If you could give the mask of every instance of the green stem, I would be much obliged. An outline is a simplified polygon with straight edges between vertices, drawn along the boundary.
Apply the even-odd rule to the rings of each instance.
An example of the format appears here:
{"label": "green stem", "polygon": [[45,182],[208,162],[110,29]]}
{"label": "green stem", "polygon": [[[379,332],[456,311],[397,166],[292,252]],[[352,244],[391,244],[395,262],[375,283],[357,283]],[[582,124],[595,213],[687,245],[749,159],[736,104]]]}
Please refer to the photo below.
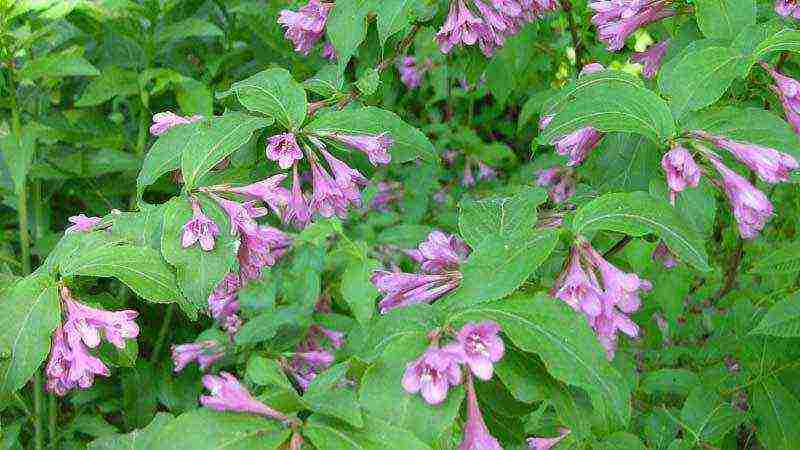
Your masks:
{"label": "green stem", "polygon": [[36,450],[42,450],[44,447],[44,434],[42,425],[43,413],[43,383],[41,371],[37,371],[34,378],[33,392],[34,404],[34,428],[35,432],[34,441]]}
{"label": "green stem", "polygon": [[169,305],[161,327],[156,341],[152,351],[150,361],[154,363],[158,360],[159,355],[166,339],[166,337],[175,309],[175,303]]}
{"label": "green stem", "polygon": [[57,430],[58,408],[59,407],[58,398],[54,395],[50,395],[49,400],[49,410],[48,433],[50,443],[49,448],[57,448],[57,438],[56,434]]}

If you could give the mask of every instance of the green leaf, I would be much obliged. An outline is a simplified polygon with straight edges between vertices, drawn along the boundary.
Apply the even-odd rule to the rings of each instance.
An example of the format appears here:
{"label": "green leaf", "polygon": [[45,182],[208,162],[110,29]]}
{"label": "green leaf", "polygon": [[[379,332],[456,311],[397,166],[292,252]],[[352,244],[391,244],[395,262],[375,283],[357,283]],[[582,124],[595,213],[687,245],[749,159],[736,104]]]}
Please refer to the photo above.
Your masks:
{"label": "green leaf", "polygon": [[230,223],[226,214],[217,203],[205,196],[198,194],[196,197],[200,203],[202,211],[217,224],[221,233],[216,237],[214,248],[210,251],[203,251],[198,243],[188,248],[183,248],[181,243],[182,239],[183,227],[194,215],[187,197],[176,197],[165,205],[163,216],[163,230],[160,246],[165,260],[177,269],[176,278],[182,292],[189,301],[198,308],[206,308],[208,298],[216,286],[232,269],[236,263],[236,256],[239,244],[238,238],[230,234]]}
{"label": "green leaf", "polygon": [[671,205],[663,200],[655,198],[644,192],[607,194],[584,205],[576,212],[572,225],[573,231],[577,234],[583,234],[589,231],[598,230],[615,231],[637,237],[652,233],[657,234],[677,257],[701,271],[710,271],[704,243],[696,230],[679,215]]}
{"label": "green leaf", "polygon": [[800,272],[800,242],[783,243],[778,249],[763,256],[753,263],[753,265],[749,272],[753,274],[769,275],[778,274],[788,274]]}
{"label": "green leaf", "polygon": [[796,52],[800,51],[800,31],[789,29],[784,29],[760,43],[755,50],[755,54],[760,57],[771,53],[785,51]]}
{"label": "green leaf", "polygon": [[506,347],[505,352],[502,359],[494,365],[494,371],[512,395],[518,400],[525,403],[532,403],[544,400],[548,397],[547,388],[547,375],[541,365],[535,363],[535,359],[512,348]]}
{"label": "green leaf", "polygon": [[632,434],[624,432],[618,432],[609,436],[600,443],[596,448],[596,450],[617,450],[621,449],[630,450],[647,450],[647,449],[638,437]]}
{"label": "green leaf", "polygon": [[23,129],[22,139],[18,141],[14,134],[10,134],[0,138],[0,149],[4,162],[10,173],[14,186],[15,192],[20,192],[25,185],[26,181],[36,149],[36,135],[29,130]]}
{"label": "green leaf", "polygon": [[640,389],[644,392],[651,394],[668,393],[686,396],[696,387],[700,385],[700,379],[695,373],[684,369],[664,369],[646,373],[642,379]]}
{"label": "green leaf", "polygon": [[372,96],[377,90],[380,83],[380,74],[375,68],[369,68],[363,72],[356,82],[355,85],[361,94],[365,96]]}
{"label": "green leaf", "polygon": [[726,434],[742,423],[745,418],[744,412],[735,409],[718,394],[703,386],[698,386],[690,394],[681,411],[681,424],[695,443],[705,442],[712,444],[720,442]]}
{"label": "green leaf", "polygon": [[395,113],[374,107],[366,107],[362,108],[334,111],[320,112],[316,118],[302,130],[322,136],[332,133],[337,133],[359,135],[375,135],[385,132],[389,133],[394,142],[389,151],[394,162],[405,162],[420,158],[431,161],[438,159],[436,150],[426,136],[420,131],[401,120]]}
{"label": "green leaf", "polygon": [[198,180],[226,157],[248,142],[256,130],[263,128],[272,124],[272,120],[250,116],[236,112],[230,112],[222,116],[201,121],[195,129],[185,147],[181,156],[181,168],[186,190],[194,189]]}
{"label": "green leaf", "polygon": [[258,385],[267,386],[271,385],[286,390],[294,390],[294,388],[287,378],[280,365],[277,361],[260,356],[254,355],[248,361],[246,371],[247,378]]}
{"label": "green leaf", "polygon": [[154,183],[163,175],[169,172],[180,168],[182,153],[191,151],[195,142],[193,137],[199,133],[198,123],[175,126],[158,138],[145,155],[137,180],[137,194],[140,199],[146,188]]}
{"label": "green leaf", "polygon": [[303,86],[307,89],[324,97],[331,97],[342,92],[344,85],[344,81],[336,65],[330,64],[323,67],[313,76],[303,82]]}
{"label": "green leaf", "polygon": [[757,421],[756,433],[759,441],[765,449],[776,450],[793,450],[800,441],[800,428],[796,427],[800,419],[800,401],[775,378],[769,377],[754,386],[750,403]]}
{"label": "green leaf", "polygon": [[181,297],[179,293],[175,276],[163,260],[159,252],[149,247],[138,247],[127,245],[116,245],[90,249],[79,256],[61,266],[61,273],[65,276],[81,275],[99,277],[115,277],[132,289],[139,296],[150,301],[162,303],[169,303],[178,301]]}
{"label": "green leaf", "polygon": [[490,236],[477,246],[466,262],[459,267],[463,277],[459,287],[453,294],[438,302],[437,307],[458,309],[464,308],[480,303],[502,298],[514,292],[550,255],[558,242],[558,230],[542,230],[532,231],[523,236],[507,237],[498,235]]}
{"label": "green leaf", "polygon": [[115,434],[107,435],[95,440],[88,445],[88,450],[151,450],[156,443],[155,438],[162,428],[173,419],[171,415],[166,413],[158,413],[150,423],[144,428],[133,431],[127,434]]}
{"label": "green leaf", "polygon": [[128,429],[142,428],[151,422],[155,416],[158,405],[155,383],[156,373],[152,364],[145,360],[140,360],[135,367],[123,371],[121,375],[122,400],[121,411],[122,418]]}
{"label": "green leaf", "polygon": [[101,75],[90,82],[80,97],[75,103],[75,107],[87,107],[99,105],[115,97],[122,98],[128,97],[139,93],[138,75],[136,72],[123,69],[115,66],[111,66],[103,71]]}
{"label": "green leaf", "polygon": [[235,337],[236,344],[241,345],[253,344],[266,341],[271,339],[276,335],[280,328],[285,327],[297,328],[299,332],[310,325],[310,319],[302,308],[294,306],[285,306],[272,311],[263,313],[246,322],[241,328]]}
{"label": "green leaf", "polygon": [[306,118],[308,105],[306,93],[301,84],[297,82],[287,70],[280,68],[273,68],[258,73],[244,80],[234,83],[229,90],[218,95],[218,97],[225,97],[235,93],[239,102],[249,110],[261,113],[274,118],[280,125],[295,132],[302,124]]}
{"label": "green leaf", "polygon": [[210,89],[204,83],[187,77],[180,83],[176,93],[176,98],[180,108],[185,115],[197,114],[205,117],[209,117],[213,116],[213,97]]}
{"label": "green leaf", "polygon": [[409,431],[397,427],[392,423],[368,415],[364,416],[364,427],[359,429],[354,428],[339,421],[316,414],[310,417],[303,428],[303,433],[318,450],[384,450],[390,448],[394,448],[406,450],[430,450],[431,447],[420,441]]}
{"label": "green leaf", "polygon": [[409,338],[409,336],[424,339],[431,330],[441,325],[437,320],[437,312],[432,306],[425,304],[418,304],[407,307],[393,310],[384,315],[373,318],[373,322],[369,325],[360,340],[354,340],[348,339],[346,346],[349,351],[365,362],[371,362],[379,358],[390,345],[399,340]]}
{"label": "green leaf", "polygon": [[110,235],[104,231],[91,231],[93,232],[67,233],[61,238],[42,265],[38,270],[44,270],[51,273],[60,272],[62,266],[67,266],[75,264],[76,260],[82,257],[83,254],[90,251],[94,251],[101,247],[116,245],[124,241],[121,236],[114,236]]}
{"label": "green leaf", "polygon": [[[688,221],[701,236],[706,237],[710,236],[714,230],[717,205],[715,188],[705,179],[701,179],[699,187],[685,190],[677,197],[674,205],[677,212]],[[665,180],[655,179],[650,182],[650,195],[656,198],[668,198],[668,187]]]}
{"label": "green leaf", "polygon": [[344,0],[336,2],[329,15],[326,27],[328,36],[336,52],[340,72],[343,72],[349,61],[365,38],[367,29],[366,19],[368,14],[373,10],[375,0]]}
{"label": "green leaf", "polygon": [[113,225],[110,232],[116,237],[123,239],[127,242],[136,246],[150,247],[159,250],[161,247],[163,217],[166,207],[160,206],[141,205],[139,212],[120,212],[112,215]]}
{"label": "green leaf", "polygon": [[204,408],[200,408],[181,415],[164,426],[157,432],[153,440],[154,444],[147,450],[246,450],[250,449],[275,450],[289,438],[291,431],[281,426],[278,422],[254,415],[229,412],[219,412]]}
{"label": "green leaf", "polygon": [[342,297],[347,303],[356,319],[360,324],[365,324],[371,320],[375,307],[375,299],[379,293],[371,281],[371,277],[374,270],[383,267],[379,261],[370,258],[362,260],[352,260],[346,267],[341,280],[341,291]]}
{"label": "green leaf", "polygon": [[32,81],[42,77],[59,78],[74,76],[97,76],[101,73],[88,61],[80,55],[68,53],[59,53],[42,56],[28,61],[18,74],[20,78]]}
{"label": "green leaf", "polygon": [[310,409],[314,412],[338,419],[358,428],[364,425],[361,409],[357,400],[354,388],[347,383],[346,375],[349,365],[345,363],[340,363],[324,371],[315,378],[303,396],[303,400],[308,403]]}
{"label": "green leaf", "polygon": [[600,84],[582,90],[579,96],[566,102],[539,137],[541,143],[548,144],[563,136],[586,126],[591,126],[603,132],[625,132],[643,135],[655,143],[659,143],[675,134],[675,123],[669,108],[660,97],[648,89],[615,83],[616,84]]}
{"label": "green leaf", "polygon": [[756,23],[756,6],[754,0],[697,0],[695,4],[696,10],[696,19],[701,30],[706,37],[718,39],[733,39],[743,27]]}
{"label": "green leaf", "polygon": [[679,119],[688,112],[701,109],[714,103],[727,91],[733,80],[743,76],[741,65],[745,57],[730,48],[713,46],[684,54],[671,71],[663,71],[659,79],[659,86],[662,92],[671,98],[670,107],[675,117]]}
{"label": "green leaf", "polygon": [[653,174],[660,170],[661,153],[656,145],[645,137],[639,135],[623,133],[613,133],[604,137],[596,150],[591,153],[584,166],[585,172],[592,187],[602,193],[613,192],[627,192],[647,190]]}
{"label": "green leaf", "polygon": [[512,196],[500,196],[477,200],[466,199],[459,204],[459,231],[464,240],[472,247],[476,247],[484,240],[495,235],[503,236],[510,239],[516,236],[524,236],[529,234],[535,226],[537,221],[537,207],[547,200],[547,194],[543,189],[523,187],[519,192]]}
{"label": "green leaf", "polygon": [[380,43],[384,46],[388,37],[408,26],[412,19],[415,1],[409,0],[383,0],[377,10],[377,26]]}
{"label": "green leaf", "polygon": [[61,319],[58,289],[52,278],[46,275],[33,274],[19,281],[12,287],[4,292],[0,305],[0,352],[9,358],[2,367],[2,378],[0,382],[0,392],[8,393],[22,388],[38,369],[49,353],[53,330],[60,324]]}
{"label": "green leaf", "polygon": [[583,76],[575,81],[571,82],[546,101],[543,102],[542,110],[542,114],[555,114],[575,98],[585,97],[596,90],[606,90],[613,89],[617,87],[640,88],[644,87],[642,79],[622,71],[612,70],[606,70]]}
{"label": "green leaf", "polygon": [[625,428],[631,417],[630,393],[628,385],[617,370],[606,359],[605,352],[583,316],[576,313],[563,302],[539,294],[535,296],[521,295],[489,303],[479,304],[451,316],[450,323],[492,319],[501,325],[504,334],[521,350],[539,355],[551,375],[564,383],[584,389],[589,395],[596,412],[607,419],[613,430]]}
{"label": "green leaf", "polygon": [[755,328],[751,333],[781,337],[800,337],[800,294],[795,294],[789,298],[779,302],[771,307]]}
{"label": "green leaf", "polygon": [[219,27],[214,24],[204,20],[195,18],[189,18],[168,26],[161,31],[157,38],[159,45],[159,50],[166,50],[162,45],[175,41],[192,38],[213,37],[217,37],[225,35]]}

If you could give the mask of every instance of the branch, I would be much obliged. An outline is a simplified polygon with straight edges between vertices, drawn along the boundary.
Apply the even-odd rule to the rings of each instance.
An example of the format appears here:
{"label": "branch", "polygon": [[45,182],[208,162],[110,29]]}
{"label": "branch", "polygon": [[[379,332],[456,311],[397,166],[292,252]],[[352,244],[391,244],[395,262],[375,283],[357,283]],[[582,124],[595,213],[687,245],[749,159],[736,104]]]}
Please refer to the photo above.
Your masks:
{"label": "branch", "polygon": [[603,254],[603,258],[607,259],[625,248],[633,239],[629,236],[625,236],[612,247]]}
{"label": "branch", "polygon": [[578,33],[577,24],[572,13],[572,4],[570,0],[560,0],[563,11],[566,13],[572,39],[572,41],[575,53],[575,61],[577,72],[578,74],[580,72],[583,66],[582,61],[582,47]]}

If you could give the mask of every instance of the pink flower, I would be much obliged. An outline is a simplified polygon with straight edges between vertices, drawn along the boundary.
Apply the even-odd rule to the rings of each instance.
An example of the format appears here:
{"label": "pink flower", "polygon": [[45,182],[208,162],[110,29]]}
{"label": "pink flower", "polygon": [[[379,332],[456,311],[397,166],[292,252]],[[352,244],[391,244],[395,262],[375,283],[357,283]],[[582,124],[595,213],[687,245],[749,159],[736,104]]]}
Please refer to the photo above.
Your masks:
{"label": "pink flower", "polygon": [[498,334],[501,329],[499,325],[492,321],[485,321],[478,323],[466,323],[456,335],[456,342],[448,345],[445,350],[457,355],[463,363],[467,364],[474,375],[483,380],[490,380],[493,374],[493,364],[502,359],[505,350],[503,341]]}
{"label": "pink flower", "polygon": [[466,379],[467,409],[467,420],[464,429],[464,437],[459,447],[459,450],[502,450],[500,443],[490,434],[482,416],[475,392],[471,375],[468,373]]}
{"label": "pink flower", "polygon": [[319,164],[315,157],[311,157],[310,161],[312,176],[313,193],[311,198],[310,205],[311,210],[317,212],[322,216],[326,218],[332,217],[334,214],[343,219],[347,217],[347,210],[348,200],[338,185],[328,172]]}
{"label": "pink flower", "polygon": [[334,157],[328,152],[323,149],[319,149],[329,166],[333,174],[335,181],[345,199],[355,207],[360,207],[362,203],[360,187],[367,186],[368,180],[357,170],[352,168],[342,161]]}
{"label": "pink flower", "polygon": [[241,412],[255,414],[282,421],[289,419],[283,414],[254,399],[247,390],[239,382],[233,375],[222,371],[219,376],[211,375],[205,375],[202,380],[204,386],[209,390],[211,395],[204,395],[200,397],[200,402],[204,407],[219,411],[226,411]]}
{"label": "pink flower", "polygon": [[612,0],[591,0],[588,7],[596,12],[591,21],[598,27],[599,40],[607,44],[608,51],[619,51],[625,44],[627,38],[638,29],[649,24],[676,15],[676,10],[667,7],[666,3],[662,1],[646,2],[642,0],[635,0],[627,2],[620,2]]}
{"label": "pink flower", "polygon": [[472,162],[470,158],[467,158],[465,162],[461,184],[462,186],[466,187],[470,187],[476,185],[476,181],[473,175],[472,170]]}
{"label": "pink flower", "polygon": [[208,303],[211,315],[215,319],[222,322],[224,319],[237,313],[239,309],[238,292],[242,285],[240,278],[234,273],[228,273],[217,285],[208,298]]}
{"label": "pink flower", "polygon": [[293,165],[294,161],[298,161],[303,158],[303,154],[299,146],[293,133],[284,133],[269,137],[266,149],[266,158],[278,162],[280,169],[287,169]]}
{"label": "pink flower", "polygon": [[279,15],[277,22],[283,26],[286,30],[285,37],[290,40],[295,44],[295,51],[307,55],[317,42],[322,38],[328,15],[333,6],[333,3],[322,3],[317,0],[310,0],[308,4],[302,7],[296,12],[289,10],[282,10]]}
{"label": "pink flower", "polygon": [[581,255],[577,247],[573,247],[570,252],[569,261],[566,271],[559,276],[551,291],[551,295],[565,302],[574,310],[584,313],[587,317],[592,318],[599,316],[602,312],[602,289],[596,282],[593,277],[589,277],[580,264]]}
{"label": "pink flower", "polygon": [[537,178],[537,186],[549,188],[548,195],[552,202],[558,204],[565,202],[575,193],[576,187],[576,182],[573,170],[569,168],[564,168],[557,166],[536,172]]}
{"label": "pink flower", "polygon": [[587,126],[558,139],[554,143],[557,154],[570,157],[567,166],[573,167],[581,164],[586,158],[591,150],[595,148],[604,135],[591,126]]}
{"label": "pink flower", "polygon": [[665,244],[661,240],[652,254],[652,260],[661,262],[664,267],[668,269],[671,269],[677,266],[678,263],[673,254]]}
{"label": "pink flower", "polygon": [[385,132],[377,135],[354,135],[335,133],[328,136],[346,145],[356,149],[366,154],[370,162],[373,166],[388,164],[391,160],[391,156],[388,151],[394,142],[389,133]]}
{"label": "pink flower", "polygon": [[462,373],[457,361],[457,357],[446,351],[435,347],[431,347],[418,359],[407,364],[402,380],[402,387],[410,394],[420,393],[426,402],[432,405],[441,404],[445,399],[450,387],[460,384],[462,380]]}
{"label": "pink flower", "polygon": [[398,61],[397,66],[401,81],[408,89],[413,90],[419,88],[422,78],[422,71],[417,68],[415,58],[410,56],[404,56]]}
{"label": "pink flower", "polygon": [[73,224],[65,230],[65,233],[85,232],[92,231],[93,227],[101,223],[103,218],[99,217],[88,217],[83,214],[78,214],[80,215],[68,217],[68,221]]}
{"label": "pink flower", "polygon": [[606,69],[602,64],[598,63],[589,63],[584,66],[579,74],[579,77],[603,71]]}
{"label": "pink flower", "polygon": [[651,79],[655,77],[661,65],[663,58],[667,51],[670,40],[668,39],[651,46],[643,52],[634,53],[631,57],[631,61],[644,65],[642,72],[643,76],[647,79]]}
{"label": "pink flower", "polygon": [[458,287],[461,281],[461,272],[450,272],[439,275],[418,274],[378,270],[373,273],[371,281],[381,293],[386,295],[379,303],[380,313],[385,314],[391,310],[420,303],[430,303]]}
{"label": "pink flower", "polygon": [[253,280],[261,277],[261,272],[264,267],[271,267],[288,252],[292,244],[292,238],[276,228],[268,226],[259,226],[252,231],[242,234],[241,243],[237,257],[239,262],[241,276],[243,280]]}
{"label": "pink flower", "polygon": [[194,197],[190,197],[190,201],[193,212],[193,217],[183,226],[182,241],[182,247],[187,248],[199,241],[202,250],[209,251],[213,249],[215,244],[215,237],[220,234],[219,228],[214,221],[202,212],[199,202]]}
{"label": "pink flower", "polygon": [[369,205],[371,209],[383,212],[388,212],[390,204],[402,198],[402,192],[400,192],[403,184],[396,182],[382,182],[377,183],[377,193],[372,198]]}
{"label": "pink flower", "polygon": [[450,270],[457,270],[460,264],[464,263],[471,250],[468,245],[455,235],[449,234],[436,230],[429,234],[427,240],[419,244],[418,248],[423,260],[421,264],[424,272],[431,273],[441,273]]}
{"label": "pink flower", "polygon": [[497,178],[497,174],[496,170],[479,160],[477,161],[478,171],[478,180],[484,181],[493,179]]}
{"label": "pink flower", "polygon": [[733,208],[733,214],[738,224],[740,234],[743,239],[754,239],[764,227],[773,214],[773,206],[764,193],[757,189],[746,179],[725,166],[719,159],[709,155],[708,158],[722,177],[724,189]]}
{"label": "pink flower", "polygon": [[194,123],[202,119],[202,116],[196,115],[188,117],[180,116],[168,111],[164,112],[158,113],[152,117],[153,123],[149,130],[151,135],[158,136],[165,133],[170,129],[176,126],[181,125]]}
{"label": "pink flower", "polygon": [[784,17],[791,17],[795,19],[800,19],[800,8],[798,5],[797,0],[776,0],[774,9],[776,13]]}
{"label": "pink flower", "polygon": [[474,45],[478,40],[479,33],[484,33],[485,26],[482,20],[472,15],[463,0],[456,0],[451,2],[449,13],[443,25],[436,35],[436,40],[439,45],[441,51],[446,54],[450,52],[454,46],[465,45]]}
{"label": "pink flower", "polygon": [[728,150],[734,157],[756,173],[760,179],[768,183],[789,182],[789,173],[800,168],[800,164],[792,156],[774,149],[749,143],[744,143],[717,136],[701,131],[695,131],[691,133],[696,137],[708,140],[718,147]]}
{"label": "pink flower", "polygon": [[286,212],[282,219],[284,223],[291,224],[296,228],[301,229],[305,228],[311,220],[311,213],[305,197],[302,192],[297,167],[294,165],[291,193],[288,202]]}
{"label": "pink flower", "polygon": [[699,167],[694,160],[690,152],[679,145],[674,147],[663,156],[661,163],[663,169],[666,174],[667,183],[672,193],[676,193],[681,192],[690,186],[697,187],[702,174]]}
{"label": "pink flower", "polygon": [[321,56],[326,59],[330,61],[335,61],[337,60],[337,56],[334,48],[332,44],[331,43],[326,41],[324,44],[322,54]]}
{"label": "pink flower", "polygon": [[172,358],[174,365],[174,372],[180,372],[190,363],[195,361],[199,364],[200,369],[204,371],[224,355],[222,350],[216,342],[209,340],[196,343],[178,345],[172,347]]}
{"label": "pink flower", "polygon": [[566,428],[559,429],[560,437],[550,438],[534,437],[527,440],[529,450],[550,450],[557,444],[565,438],[565,437],[572,431]]}
{"label": "pink flower", "polygon": [[138,316],[138,312],[131,310],[127,310],[115,312],[90,307],[74,300],[66,286],[61,286],[61,298],[67,309],[67,318],[65,327],[73,326],[86,346],[94,348],[100,344],[100,331],[104,332],[106,340],[120,349],[125,349],[125,339],[135,339],[139,333],[139,328],[134,320]]}

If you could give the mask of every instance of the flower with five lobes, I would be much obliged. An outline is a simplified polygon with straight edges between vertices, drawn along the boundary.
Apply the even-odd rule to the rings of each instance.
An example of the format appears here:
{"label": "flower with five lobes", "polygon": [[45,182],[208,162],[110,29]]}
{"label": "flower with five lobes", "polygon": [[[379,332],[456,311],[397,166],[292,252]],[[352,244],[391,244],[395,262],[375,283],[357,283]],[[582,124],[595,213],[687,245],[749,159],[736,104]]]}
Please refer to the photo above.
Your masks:
{"label": "flower with five lobes", "polygon": [[193,213],[193,217],[182,227],[182,247],[187,248],[199,242],[202,250],[207,251],[213,250],[215,243],[215,237],[220,234],[219,228],[215,222],[202,212],[199,202],[196,198],[190,197],[190,202]]}
{"label": "flower with five lobes", "polygon": [[78,215],[69,217],[68,221],[73,224],[65,230],[65,233],[87,232],[92,230],[94,227],[102,222],[102,217],[88,217],[82,213]]}
{"label": "flower with five lobes", "polygon": [[433,345],[418,359],[407,364],[402,380],[402,386],[410,394],[420,393],[425,401],[432,405],[440,404],[445,400],[450,387],[462,384],[462,372],[459,365],[459,356]]}
{"label": "flower with five lobes", "polygon": [[503,342],[499,335],[501,329],[499,325],[492,321],[484,321],[479,323],[467,323],[456,335],[456,340],[445,347],[445,351],[458,355],[460,361],[468,366],[474,375],[483,380],[491,380],[493,373],[493,365],[502,359],[505,349]]}
{"label": "flower with five lobes", "polygon": [[176,126],[194,123],[202,119],[202,116],[198,115],[193,115],[189,117],[184,117],[173,113],[169,111],[166,111],[155,114],[152,118],[153,122],[149,130],[151,135],[155,136],[159,136],[165,133],[172,128]]}
{"label": "flower with five lobes", "polygon": [[671,192],[671,198],[674,198],[674,194],[681,192],[688,187],[698,187],[702,173],[699,167],[696,163],[691,153],[686,149],[681,146],[676,145],[662,157],[661,165],[666,175],[667,184]]}
{"label": "flower with five lobes", "polygon": [[800,19],[800,5],[798,5],[797,0],[776,0],[774,8],[776,13],[784,17],[791,17],[795,19]]}
{"label": "flower with five lobes", "polygon": [[273,161],[276,161],[281,169],[286,169],[291,168],[295,161],[299,161],[303,158],[303,154],[299,146],[293,133],[282,133],[268,138],[267,142],[266,153],[267,158]]}
{"label": "flower with five lobes", "polygon": [[201,395],[200,402],[204,407],[218,411],[227,411],[248,413],[260,415],[281,421],[287,421],[288,417],[259,401],[254,399],[244,386],[232,375],[226,372],[221,372],[219,376],[215,375],[205,375],[202,379],[203,385],[210,391],[210,395]]}
{"label": "flower with five lobes", "polygon": [[285,37],[293,42],[295,46],[295,51],[303,54],[308,55],[310,51],[323,36],[325,27],[329,13],[333,7],[333,3],[321,2],[318,0],[310,0],[309,3],[302,7],[296,12],[289,10],[282,10],[279,15],[277,22],[286,29],[285,33]]}

